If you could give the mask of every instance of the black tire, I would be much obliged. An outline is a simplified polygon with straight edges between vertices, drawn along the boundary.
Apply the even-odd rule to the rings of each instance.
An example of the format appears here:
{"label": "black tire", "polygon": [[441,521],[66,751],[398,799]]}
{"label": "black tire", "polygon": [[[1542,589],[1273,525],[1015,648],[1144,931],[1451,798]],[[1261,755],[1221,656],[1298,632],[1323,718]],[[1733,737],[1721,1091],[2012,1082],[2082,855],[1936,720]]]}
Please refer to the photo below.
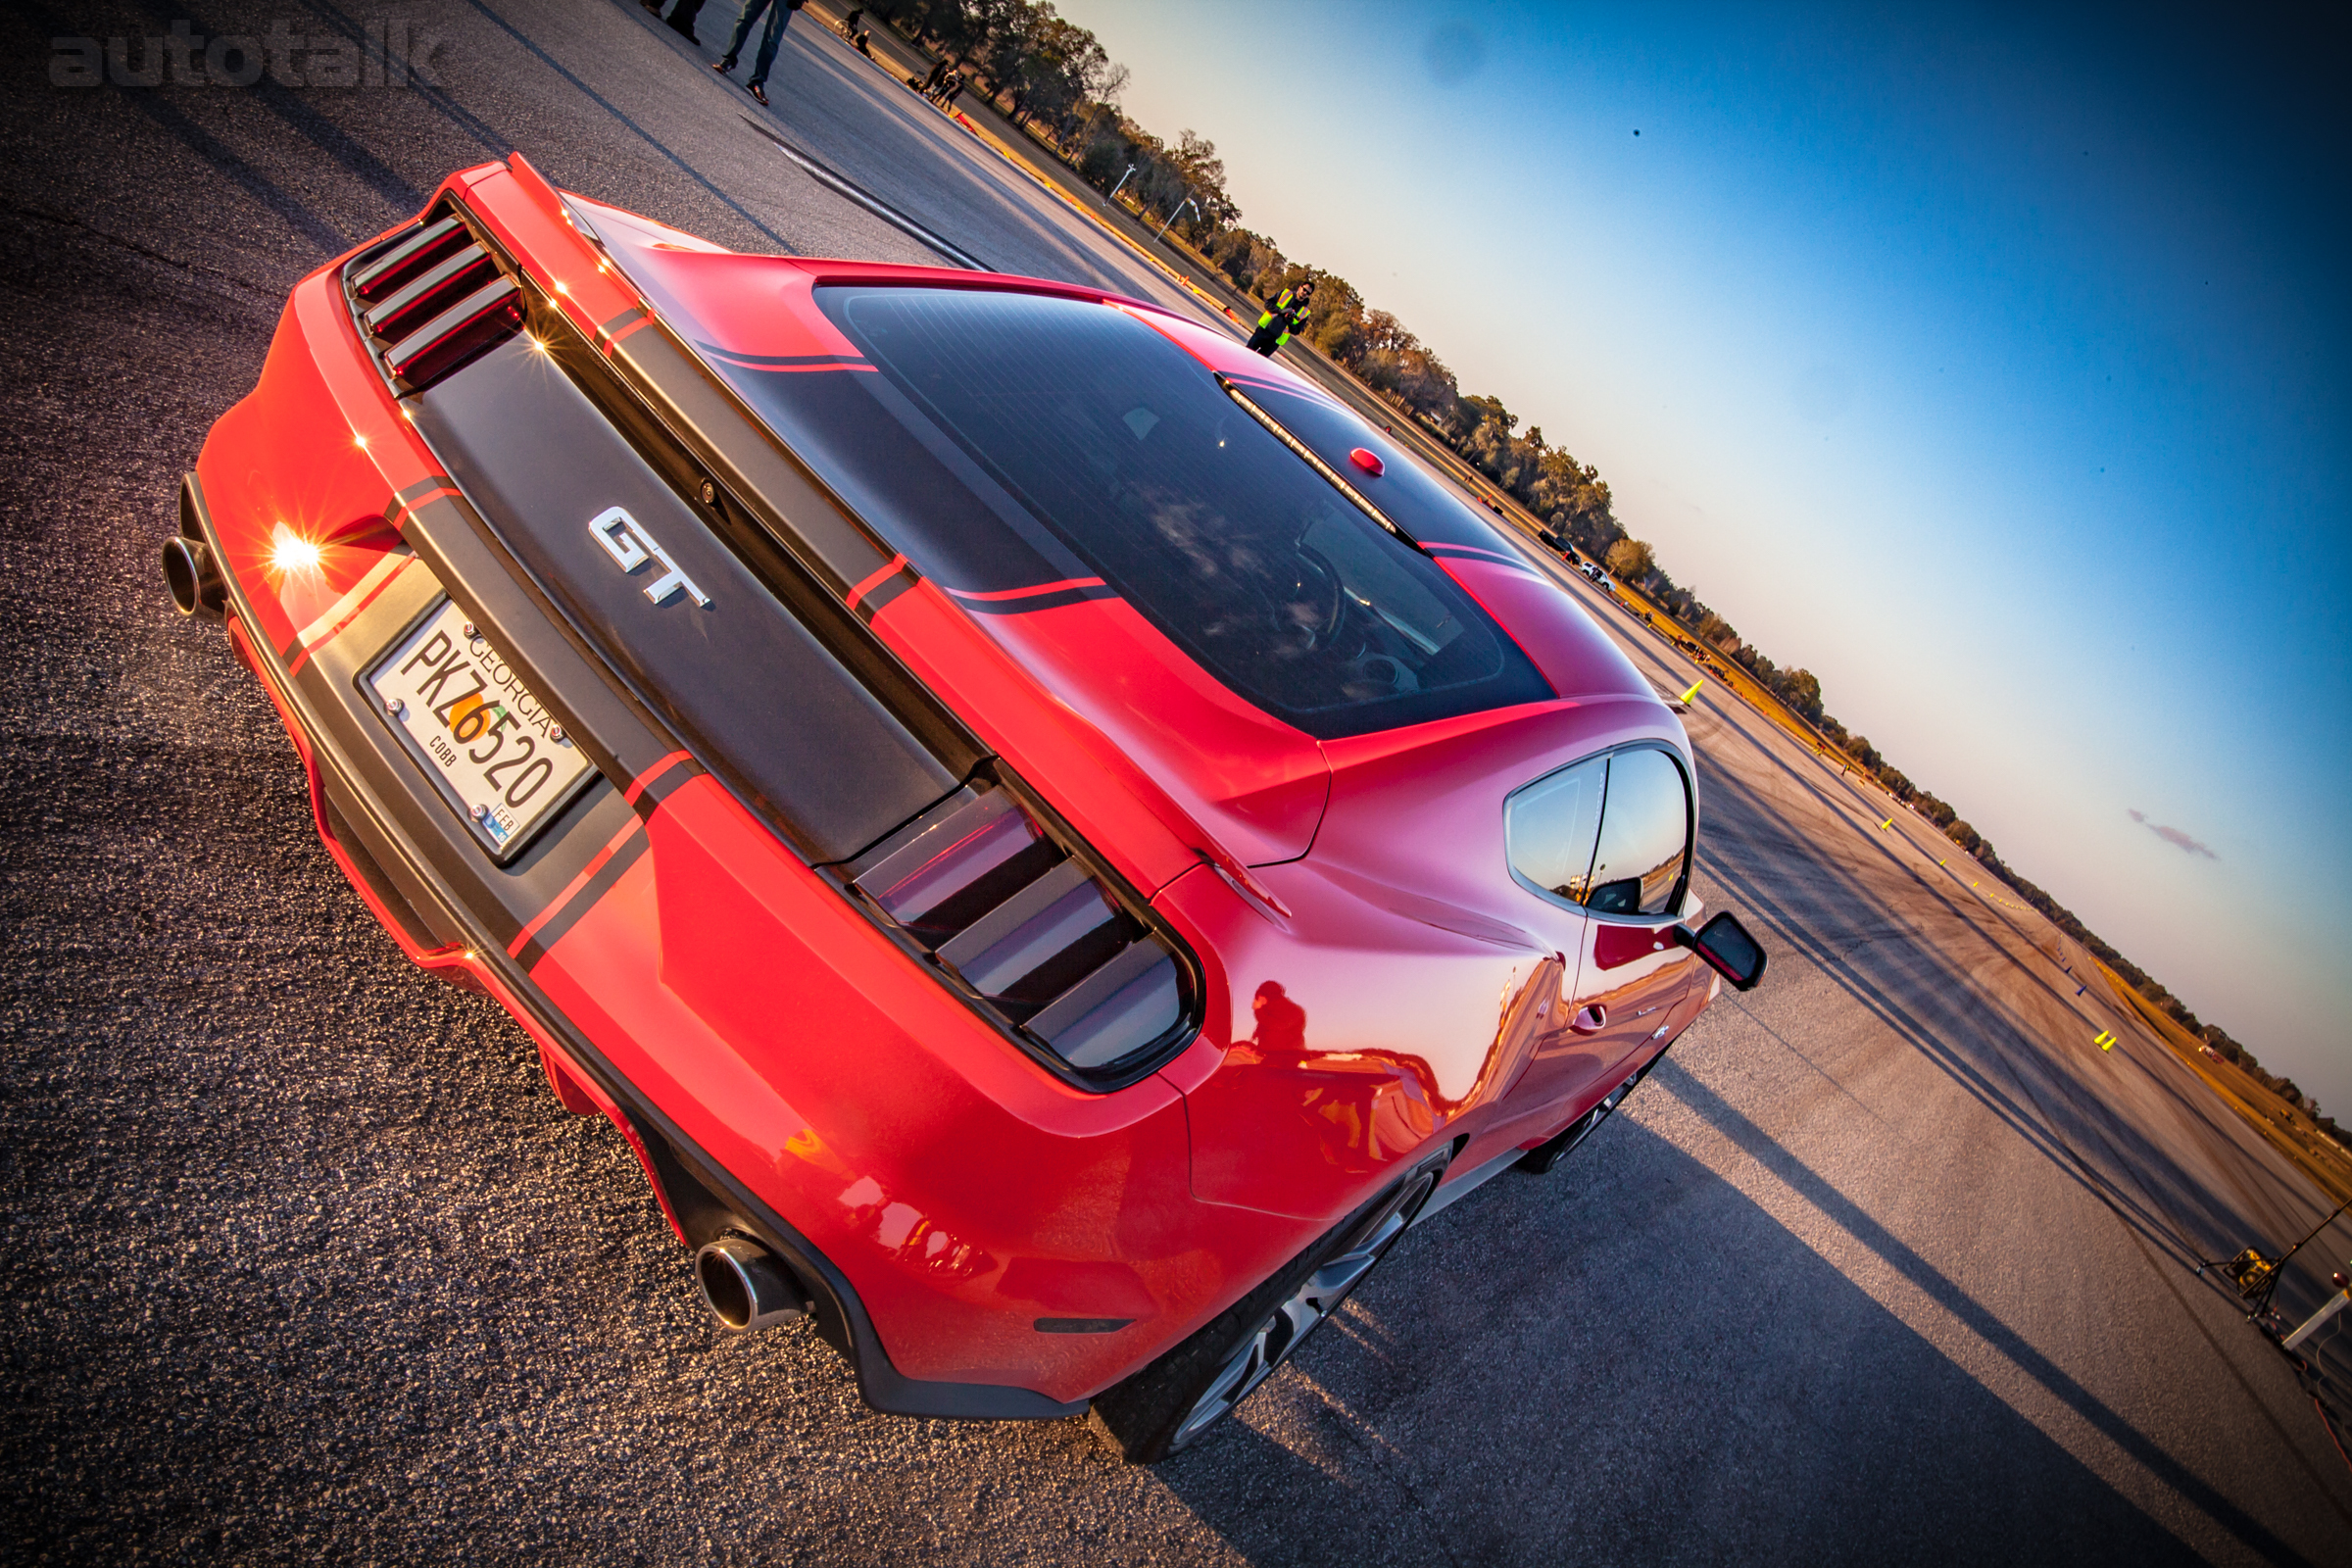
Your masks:
{"label": "black tire", "polygon": [[1606,1120],[1662,1056],[1661,1052],[1564,1130],[1523,1156],[1514,1168],[1533,1174],[1547,1174]]}
{"label": "black tire", "polygon": [[1147,1367],[1095,1397],[1089,1422],[1129,1463],[1154,1463],[1190,1446],[1210,1431],[1277,1368],[1332,1314],[1392,1247],[1436,1187],[1446,1164],[1446,1154],[1425,1162],[1348,1217],[1224,1312]]}

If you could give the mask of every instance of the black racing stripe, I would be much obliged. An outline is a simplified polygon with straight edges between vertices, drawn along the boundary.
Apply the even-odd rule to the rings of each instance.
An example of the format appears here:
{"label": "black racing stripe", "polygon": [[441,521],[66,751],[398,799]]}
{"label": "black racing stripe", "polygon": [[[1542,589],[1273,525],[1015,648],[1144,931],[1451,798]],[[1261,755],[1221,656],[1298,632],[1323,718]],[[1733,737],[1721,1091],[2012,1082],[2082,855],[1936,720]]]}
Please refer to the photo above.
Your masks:
{"label": "black racing stripe", "polygon": [[1106,584],[1064,589],[1021,597],[981,600],[955,594],[956,602],[967,612],[990,615],[1018,614],[1087,602],[1117,599],[1120,595]]}
{"label": "black racing stripe", "polygon": [[1423,541],[1422,548],[1427,555],[1437,559],[1451,558],[1468,560],[1503,567],[1532,576],[1542,576],[1525,562],[1472,547],[1453,546]]}
{"label": "black racing stripe", "polygon": [[454,490],[458,488],[454,480],[444,474],[435,474],[395,492],[393,505],[386,509],[387,521],[396,516],[399,512],[423,497],[441,490]]}
{"label": "black racing stripe", "polygon": [[869,623],[890,604],[921,579],[911,564],[903,566],[879,586],[860,597],[854,611],[863,620]]}
{"label": "black racing stripe", "polygon": [[633,808],[641,819],[649,820],[663,802],[678,790],[707,771],[701,764],[687,758],[667,767],[638,793],[633,803]]}
{"label": "black racing stripe", "polygon": [[648,850],[650,835],[641,827],[637,827],[594,875],[571,894],[558,912],[535,932],[514,956],[525,973],[531,971],[561,938],[600,902]]}
{"label": "black racing stripe", "polygon": [[[641,828],[631,833],[595,875],[573,893],[557,913],[536,931],[516,956],[526,972],[603,897],[650,844],[650,835]],[[641,823],[649,821],[663,801],[707,770],[688,758],[668,765],[635,797],[632,807]]]}
{"label": "black racing stripe", "polygon": [[819,355],[770,356],[747,354],[725,349],[698,339],[695,345],[698,350],[736,364],[754,368],[843,365],[848,366],[866,366],[872,363],[861,355]]}
{"label": "black racing stripe", "polygon": [[650,318],[651,313],[642,306],[632,306],[596,327],[596,340],[601,345],[610,344],[620,331],[641,319]]}

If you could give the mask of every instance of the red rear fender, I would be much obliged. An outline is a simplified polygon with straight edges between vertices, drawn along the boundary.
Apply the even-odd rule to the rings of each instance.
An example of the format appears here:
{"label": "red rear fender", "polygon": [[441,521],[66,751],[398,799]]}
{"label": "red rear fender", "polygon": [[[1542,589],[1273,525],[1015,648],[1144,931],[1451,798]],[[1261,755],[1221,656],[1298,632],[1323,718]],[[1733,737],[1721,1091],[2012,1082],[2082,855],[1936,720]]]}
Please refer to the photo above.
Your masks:
{"label": "red rear fender", "polygon": [[[649,853],[551,951],[532,975],[608,1057],[693,1140],[793,1222],[852,1279],[903,1373],[919,1378],[1021,1383],[1062,1399],[1093,1392],[1135,1355],[1133,1336],[1173,1336],[1214,1307],[1162,1309],[1159,1302],[1200,1302],[1203,1288],[1234,1295],[1298,1245],[1291,1231],[1243,1223],[1232,1250],[1207,1235],[1235,1226],[1191,1200],[1182,1100],[1157,1076],[1106,1096],[1064,1085],[967,1010],[704,776],[668,798],[648,824]],[[1134,1328],[1103,1336],[1040,1336],[1036,1317],[1135,1318]]]}
{"label": "red rear fender", "polygon": [[1645,688],[1642,697],[1566,701],[1467,715],[1414,728],[1325,743],[1335,770],[1332,796],[1312,859],[1352,870],[1532,932],[1548,951],[1574,951],[1581,941],[1582,920],[1518,885],[1509,874],[1504,832],[1504,801],[1511,792],[1559,766],[1606,748],[1641,739],[1663,741],[1689,761],[1688,740],[1670,710]]}
{"label": "red rear fender", "polygon": [[1505,1013],[1539,974],[1556,989],[1559,963],[1529,937],[1474,913],[1357,878],[1335,880],[1310,858],[1259,872],[1293,913],[1286,919],[1267,914],[1207,870],[1186,877],[1162,896],[1162,906],[1202,933],[1201,952],[1213,971],[1209,1038],[1164,1072],[1186,1088],[1192,1144],[1192,1189],[1202,1200],[1307,1219],[1342,1213],[1437,1143],[1475,1128],[1478,1109],[1499,1092],[1496,1060]]}

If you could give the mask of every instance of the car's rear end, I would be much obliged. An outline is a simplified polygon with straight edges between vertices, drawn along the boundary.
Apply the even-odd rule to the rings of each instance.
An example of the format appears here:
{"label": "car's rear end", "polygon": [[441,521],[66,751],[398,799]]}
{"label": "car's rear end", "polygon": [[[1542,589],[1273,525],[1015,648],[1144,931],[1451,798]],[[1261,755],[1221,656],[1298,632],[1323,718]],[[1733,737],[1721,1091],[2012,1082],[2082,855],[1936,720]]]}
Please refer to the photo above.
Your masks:
{"label": "car's rear end", "polygon": [[[559,1094],[612,1116],[633,1140],[686,1242],[750,1230],[784,1257],[879,1407],[936,1413],[1053,1414],[1134,1358],[1126,1327],[1168,1328],[1154,1272],[1201,1267],[1113,1238],[1151,1238],[1185,1200],[1187,1153],[1177,1094],[1152,1068],[1196,1038],[1206,998],[1197,961],[1134,883],[906,670],[846,601],[890,557],[754,425],[720,431],[726,402],[572,226],[557,195],[517,161],[454,177],[420,220],[297,287],[257,391],[219,422],[181,498],[188,603],[225,615],[233,648],[270,693],[311,774],[319,830],[340,864],[412,959],[497,997],[537,1039]],[[928,1195],[985,1191],[985,1226],[943,1215]],[[1237,1254],[1245,1270],[1277,1262],[1286,1238],[1273,1234]],[[1164,830],[1147,848],[1158,872],[1187,858]]]}
{"label": "car's rear end", "polygon": [[[1400,455],[1347,448],[1361,427],[1211,333],[1086,290],[969,274],[746,258],[554,190],[519,158],[454,175],[419,219],[298,285],[256,392],[219,421],[187,485],[167,569],[185,609],[221,617],[302,754],[327,848],[411,959],[496,998],[536,1040],[556,1093],[626,1133],[723,1313],[760,1322],[808,1306],[884,1410],[996,1417],[1062,1414],[1210,1331],[1365,1205],[1561,1136],[1704,1005],[1667,933],[1683,894],[1615,918],[1513,884],[1501,825],[1516,790],[1578,757],[1647,749],[1690,770],[1680,727],[1597,631],[1500,539],[1462,524]],[[1247,447],[1255,495],[1291,497],[1300,564],[1272,562],[1183,495]],[[1583,971],[1653,974],[1640,1031],[1559,1044]],[[1116,461],[1055,431],[1110,426]],[[1052,362],[1074,330],[1102,364]]]}

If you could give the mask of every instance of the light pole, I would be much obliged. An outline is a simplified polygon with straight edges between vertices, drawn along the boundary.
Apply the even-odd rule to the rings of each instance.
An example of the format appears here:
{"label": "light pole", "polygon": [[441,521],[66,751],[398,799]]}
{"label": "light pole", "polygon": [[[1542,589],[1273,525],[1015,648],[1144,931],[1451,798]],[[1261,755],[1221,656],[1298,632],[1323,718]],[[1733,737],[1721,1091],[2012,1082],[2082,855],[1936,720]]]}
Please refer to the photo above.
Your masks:
{"label": "light pole", "polygon": [[1130,164],[1120,180],[1114,187],[1109,199],[1114,201],[1128,179],[1135,172],[1136,166]]}
{"label": "light pole", "polygon": [[1163,239],[1168,227],[1172,225],[1173,218],[1186,207],[1194,207],[1197,215],[1199,211],[1193,199],[1188,195],[1184,201],[1177,205],[1171,212],[1158,234],[1155,238]]}

